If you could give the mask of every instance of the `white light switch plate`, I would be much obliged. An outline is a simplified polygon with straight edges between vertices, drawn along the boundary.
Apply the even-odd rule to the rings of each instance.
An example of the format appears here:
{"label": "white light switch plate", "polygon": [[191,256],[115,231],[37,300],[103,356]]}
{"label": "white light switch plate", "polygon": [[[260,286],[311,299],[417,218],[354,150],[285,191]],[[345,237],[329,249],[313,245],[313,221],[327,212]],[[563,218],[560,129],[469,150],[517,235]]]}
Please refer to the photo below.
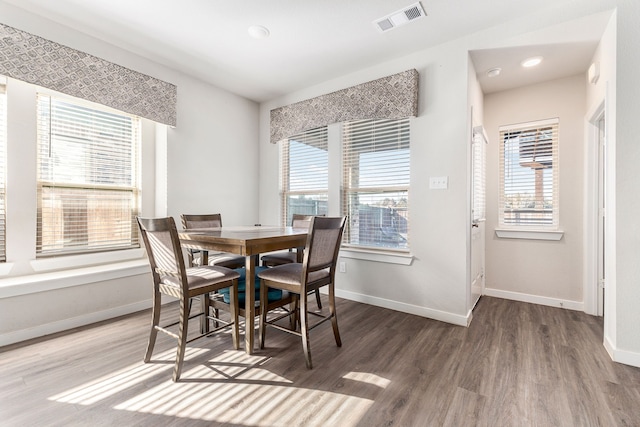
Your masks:
{"label": "white light switch plate", "polygon": [[429,186],[430,189],[447,189],[448,187],[448,177],[446,176],[443,176],[439,177],[430,177]]}

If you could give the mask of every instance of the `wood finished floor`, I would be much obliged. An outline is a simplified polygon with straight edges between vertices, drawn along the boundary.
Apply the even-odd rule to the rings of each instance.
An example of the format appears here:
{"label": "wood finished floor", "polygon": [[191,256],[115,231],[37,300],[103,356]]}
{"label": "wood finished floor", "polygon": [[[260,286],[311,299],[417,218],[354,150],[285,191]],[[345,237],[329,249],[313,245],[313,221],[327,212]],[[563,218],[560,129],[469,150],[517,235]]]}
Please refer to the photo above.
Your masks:
{"label": "wood finished floor", "polygon": [[13,426],[321,426],[640,426],[640,369],[611,362],[602,345],[602,320],[579,312],[485,297],[481,298],[469,329],[346,300],[337,301],[343,348],[336,348],[329,323],[311,332],[311,345],[314,369],[307,371],[298,338],[273,329],[267,329],[267,347],[252,356],[233,350],[229,334],[197,341],[189,345],[181,383],[170,382],[175,343],[160,335],[152,363],[142,364],[150,318],[148,311],[37,340],[0,348],[0,426]]}

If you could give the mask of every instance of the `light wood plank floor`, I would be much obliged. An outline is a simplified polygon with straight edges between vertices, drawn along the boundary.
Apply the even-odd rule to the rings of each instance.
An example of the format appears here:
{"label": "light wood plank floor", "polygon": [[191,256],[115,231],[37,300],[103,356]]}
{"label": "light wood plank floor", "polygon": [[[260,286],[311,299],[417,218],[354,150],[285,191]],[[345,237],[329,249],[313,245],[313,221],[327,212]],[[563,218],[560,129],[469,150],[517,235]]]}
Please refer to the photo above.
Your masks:
{"label": "light wood plank floor", "polygon": [[337,306],[343,346],[337,349],[328,323],[310,333],[314,370],[307,370],[298,338],[273,329],[267,330],[267,347],[252,356],[232,349],[230,335],[207,338],[189,345],[181,383],[170,382],[175,346],[169,338],[160,336],[152,363],[142,364],[151,314],[147,311],[37,340],[0,349],[0,426],[304,426],[640,426],[640,369],[611,362],[602,345],[602,320],[582,313],[492,298],[483,297],[475,310],[471,327],[465,328],[341,299]]}

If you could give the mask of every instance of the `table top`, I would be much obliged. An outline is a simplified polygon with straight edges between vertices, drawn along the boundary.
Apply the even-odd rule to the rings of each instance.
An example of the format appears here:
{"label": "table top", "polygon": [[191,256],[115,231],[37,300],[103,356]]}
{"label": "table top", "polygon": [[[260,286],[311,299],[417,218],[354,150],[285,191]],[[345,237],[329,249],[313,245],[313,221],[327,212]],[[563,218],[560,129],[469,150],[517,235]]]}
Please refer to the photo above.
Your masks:
{"label": "table top", "polygon": [[192,229],[180,231],[179,236],[184,247],[197,249],[202,248],[215,249],[242,255],[251,255],[295,247],[304,247],[308,232],[308,228],[299,228],[276,226],[222,226],[224,227],[212,228]]}

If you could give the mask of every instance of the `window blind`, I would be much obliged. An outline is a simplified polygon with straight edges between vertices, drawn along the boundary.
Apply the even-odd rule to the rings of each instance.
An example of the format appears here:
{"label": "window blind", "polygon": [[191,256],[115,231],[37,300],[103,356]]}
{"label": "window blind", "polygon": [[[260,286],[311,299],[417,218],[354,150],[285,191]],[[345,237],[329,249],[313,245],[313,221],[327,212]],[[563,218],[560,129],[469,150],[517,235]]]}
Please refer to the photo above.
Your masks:
{"label": "window blind", "polygon": [[507,227],[532,227],[557,228],[559,215],[558,190],[559,165],[558,160],[558,119],[551,119],[543,121],[500,127],[501,148],[500,155],[500,186],[499,217],[500,225]]}
{"label": "window blind", "polygon": [[84,253],[139,247],[137,230],[135,218],[139,213],[138,157],[140,141],[139,121],[136,117],[45,95],[39,93],[37,114],[38,154],[38,181],[37,256]]}
{"label": "window blind", "polygon": [[281,162],[282,225],[291,225],[293,214],[314,215],[327,215],[328,183],[328,136],[327,127],[323,126],[292,137],[283,142],[281,150]]}
{"label": "window blind", "polygon": [[482,126],[478,126],[473,132],[472,154],[473,184],[473,206],[472,219],[474,223],[486,220],[486,148],[487,140]]}
{"label": "window blind", "polygon": [[343,124],[343,212],[349,217],[344,234],[343,245],[397,249],[408,249],[408,201],[410,181],[410,135],[409,118],[398,120],[363,120],[350,122]]}
{"label": "window blind", "polygon": [[0,75],[0,262],[6,261],[6,176],[6,157],[7,135],[6,91],[5,78]]}

